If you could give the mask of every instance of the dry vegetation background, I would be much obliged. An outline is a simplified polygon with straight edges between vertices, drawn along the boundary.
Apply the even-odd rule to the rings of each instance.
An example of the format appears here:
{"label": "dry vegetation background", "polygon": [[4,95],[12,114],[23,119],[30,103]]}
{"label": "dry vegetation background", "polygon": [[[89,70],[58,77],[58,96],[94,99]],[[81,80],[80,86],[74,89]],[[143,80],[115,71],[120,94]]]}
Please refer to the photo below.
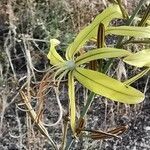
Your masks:
{"label": "dry vegetation background", "polygon": [[[44,137],[37,130],[32,123],[22,104],[18,91],[26,82],[28,86],[33,87],[37,86],[46,72],[39,72],[49,68],[49,62],[46,56],[49,46],[49,39],[54,38],[58,38],[61,42],[61,47],[58,51],[63,55],[68,43],[72,41],[76,34],[109,4],[106,0],[1,0],[0,3],[0,150],[51,150],[51,148]],[[129,126],[129,130],[122,136],[122,139],[112,139],[101,141],[91,141],[87,139],[75,144],[73,149],[94,150],[150,150],[150,104],[149,100],[150,94],[149,77],[145,77],[138,81],[134,86],[147,94],[144,103],[134,106],[130,106],[117,104],[106,100],[102,98],[96,98],[89,111],[87,117],[88,122],[87,127],[94,129],[106,130],[117,126],[126,124]],[[52,90],[45,101],[45,109],[44,111],[45,119],[55,122],[59,115],[54,93]],[[60,124],[54,127],[48,127],[48,131],[57,144],[60,146],[63,126],[61,122]],[[64,110],[64,114],[67,113],[66,110],[68,104],[66,88],[66,84],[62,84],[61,89],[60,97]],[[130,14],[140,0],[123,0],[125,8],[126,7]],[[125,75],[128,71],[121,62],[113,71],[120,77],[119,71],[122,71],[120,75]],[[77,93],[77,104],[83,105],[82,101],[84,96],[83,89],[78,84]],[[132,74],[133,76],[138,70],[133,69]],[[135,45],[130,45],[130,48],[137,49]],[[36,102],[36,100],[33,96],[33,106]],[[32,92],[36,95],[34,88]]]}

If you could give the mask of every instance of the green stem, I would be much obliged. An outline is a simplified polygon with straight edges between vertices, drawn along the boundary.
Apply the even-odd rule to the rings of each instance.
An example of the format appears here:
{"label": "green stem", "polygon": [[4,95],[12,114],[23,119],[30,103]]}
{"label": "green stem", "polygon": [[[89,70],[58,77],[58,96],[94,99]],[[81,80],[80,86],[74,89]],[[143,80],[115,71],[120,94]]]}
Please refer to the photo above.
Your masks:
{"label": "green stem", "polygon": [[[126,25],[129,26],[131,25],[135,17],[138,13],[142,6],[145,2],[147,0],[141,0],[138,5],[129,19],[127,20]],[[120,46],[124,38],[123,35],[119,40],[116,46],[118,48],[120,48]]]}
{"label": "green stem", "polygon": [[129,27],[132,23],[135,17],[138,13],[143,5],[146,1],[147,0],[141,0],[138,5],[134,11],[132,15],[127,21],[126,25],[129,25]]}
{"label": "green stem", "polygon": [[75,140],[76,139],[73,138],[69,139],[69,140],[67,144],[65,150],[69,150],[74,142]]}
{"label": "green stem", "polygon": [[[88,97],[86,105],[84,107],[82,113],[81,111],[81,115],[79,119],[80,121],[80,118],[84,118],[89,108],[90,107],[95,95],[95,93],[91,92]],[[69,141],[68,144],[66,146],[65,150],[69,150],[73,143],[74,143],[75,139],[73,137],[71,141],[70,139],[70,143]]]}
{"label": "green stem", "polygon": [[117,0],[117,2],[119,6],[123,16],[123,18],[129,19],[128,13],[127,13],[122,4],[121,0]]}
{"label": "green stem", "polygon": [[68,120],[67,115],[64,120],[64,131],[62,140],[62,144],[61,149],[64,150],[66,145],[67,138],[67,134],[68,124]]}
{"label": "green stem", "polygon": [[126,40],[128,41],[123,42],[122,45],[132,44],[130,43],[134,44],[137,44],[141,43],[146,44],[150,44],[150,40],[130,40],[132,41]]}
{"label": "green stem", "polygon": [[84,107],[80,117],[83,118],[84,118],[84,117],[86,114],[89,108],[90,107],[95,95],[95,93],[91,92],[90,93],[88,97],[86,105]]}
{"label": "green stem", "polygon": [[[142,18],[138,25],[139,26],[143,26],[147,23],[146,22],[148,19],[150,15],[150,3]],[[122,46],[127,43],[132,43],[132,41],[134,38],[135,37],[131,37],[126,41],[121,44],[121,46]],[[135,43],[134,40],[133,43]]]}
{"label": "green stem", "polygon": [[138,25],[139,26],[144,26],[145,25],[147,20],[149,19],[150,15],[150,3],[148,7],[147,8],[147,9],[144,14],[141,20]]}

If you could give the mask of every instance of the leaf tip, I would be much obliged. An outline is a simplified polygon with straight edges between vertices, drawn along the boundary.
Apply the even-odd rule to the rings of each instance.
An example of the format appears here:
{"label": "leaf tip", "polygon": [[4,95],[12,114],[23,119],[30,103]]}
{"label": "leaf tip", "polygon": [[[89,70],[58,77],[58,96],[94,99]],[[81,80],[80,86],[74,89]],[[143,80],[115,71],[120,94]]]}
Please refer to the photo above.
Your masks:
{"label": "leaf tip", "polygon": [[51,39],[50,42],[52,45],[56,46],[60,44],[60,41],[56,39]]}

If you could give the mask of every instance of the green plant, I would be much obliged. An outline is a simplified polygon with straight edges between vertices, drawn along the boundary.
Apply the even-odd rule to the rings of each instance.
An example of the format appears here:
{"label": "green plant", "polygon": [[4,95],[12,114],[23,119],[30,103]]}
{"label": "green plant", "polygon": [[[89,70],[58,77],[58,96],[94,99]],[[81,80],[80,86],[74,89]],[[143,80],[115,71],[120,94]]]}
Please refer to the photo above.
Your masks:
{"label": "green plant", "polygon": [[[86,27],[80,32],[72,43],[67,47],[65,58],[62,57],[57,53],[56,48],[60,43],[57,39],[50,39],[50,50],[47,56],[50,61],[52,67],[49,73],[47,73],[41,83],[40,91],[42,95],[43,87],[45,88],[46,80],[51,80],[54,84],[58,90],[61,81],[63,77],[67,76],[68,86],[68,93],[70,102],[69,107],[69,111],[70,123],[73,135],[74,138],[80,136],[82,131],[84,127],[84,117],[88,110],[95,94],[98,94],[115,101],[127,104],[136,104],[142,102],[144,99],[144,94],[129,85],[141,77],[145,74],[150,71],[150,53],[150,49],[143,50],[137,53],[133,53],[129,51],[122,48],[123,38],[121,37],[118,45],[113,45],[113,48],[106,45],[105,40],[104,41],[105,36],[110,34],[123,36],[130,36],[131,38],[125,40],[129,42],[137,37],[140,38],[150,38],[150,26],[139,27],[131,26],[134,17],[136,13],[134,13],[132,19],[128,19],[127,25],[114,27],[109,25],[111,20],[118,18],[123,19],[127,15],[124,11],[121,5],[118,0],[119,5],[115,4],[109,7],[100,14],[94,20],[90,25]],[[107,75],[107,71],[113,59],[117,59],[123,59],[123,61],[131,65],[139,67],[146,67],[142,72],[128,80],[124,82],[121,82]],[[89,96],[87,102],[82,111],[80,118],[76,121],[75,91],[75,81],[76,79],[85,87],[91,92]],[[97,48],[92,49],[86,52],[81,52],[81,50],[85,45],[86,43],[91,41],[97,44]],[[62,149],[64,149],[68,126],[67,121],[63,140]],[[120,133],[119,132],[109,131],[107,134],[111,137],[116,136]],[[89,64],[94,61],[96,61],[95,66],[96,70],[89,69]],[[38,124],[39,115],[34,115],[34,121]],[[100,139],[98,132],[94,131],[94,135]],[[66,141],[68,142],[66,147],[70,146],[72,142]],[[148,21],[146,16],[143,22]],[[106,61],[106,66],[101,62]],[[56,143],[51,142],[53,146]],[[47,76],[51,73],[50,77]],[[119,130],[125,130],[122,128]],[[90,137],[92,138],[92,134]]]}
{"label": "green plant", "polygon": [[[100,22],[104,24],[105,34],[110,34],[139,37],[143,38],[150,37],[150,27],[134,27],[126,26],[112,27],[108,26],[109,22],[115,17],[121,18],[121,12],[117,4],[113,6],[108,8],[102,13],[103,14],[98,15],[92,23],[87,27],[82,30],[75,39],[73,43],[70,44],[66,51],[66,59],[64,59],[56,52],[55,48],[59,43],[59,41],[55,39],[50,40],[51,46],[50,50],[48,54],[48,59],[50,59],[50,63],[55,66],[56,70],[55,77],[59,75],[59,83],[63,76],[68,75],[68,90],[70,102],[71,128],[75,134],[75,95],[74,90],[75,86],[74,81],[74,77],[84,86],[91,91],[95,93],[116,101],[129,104],[135,104],[143,101],[144,97],[142,93],[128,85],[109,77],[106,75],[97,71],[89,70],[90,69],[85,69],[86,65],[85,64],[91,61],[99,59],[113,58],[118,57],[124,57],[128,56],[125,60],[126,63],[129,56],[130,59],[133,54],[126,50],[115,48],[106,47],[94,49],[83,54],[75,56],[75,55],[86,42],[97,36],[97,32]],[[149,59],[148,62],[149,64]]]}

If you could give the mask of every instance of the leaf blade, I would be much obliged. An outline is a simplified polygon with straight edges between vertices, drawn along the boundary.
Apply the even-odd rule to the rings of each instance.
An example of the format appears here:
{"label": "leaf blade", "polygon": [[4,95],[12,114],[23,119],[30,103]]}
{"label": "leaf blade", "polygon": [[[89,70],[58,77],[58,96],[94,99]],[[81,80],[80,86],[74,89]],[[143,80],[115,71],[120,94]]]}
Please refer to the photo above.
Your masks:
{"label": "leaf blade", "polygon": [[146,49],[142,50],[134,54],[128,56],[123,59],[123,61],[127,63],[128,64],[138,67],[142,67],[147,66],[145,67],[150,67],[150,49]]}
{"label": "leaf blade", "polygon": [[47,57],[50,61],[50,64],[54,65],[58,65],[58,66],[62,64],[63,62],[64,64],[64,60],[62,58],[57,52],[55,48],[56,46],[60,44],[60,42],[56,39],[51,39],[50,41],[51,47],[50,45],[50,49],[47,55]]}
{"label": "leaf blade", "polygon": [[69,71],[68,78],[68,89],[70,104],[69,103],[70,107],[70,123],[71,121],[70,125],[71,123],[71,128],[73,132],[74,134],[75,132],[75,111],[76,113],[75,104],[75,95],[74,90],[75,92],[74,86],[75,88],[74,82],[74,78],[72,72],[73,74],[72,70],[70,73]]}
{"label": "leaf blade", "polygon": [[92,23],[88,26],[86,27],[82,30],[81,31],[77,36],[74,41],[74,42],[71,43],[67,49],[66,56],[67,59],[71,59],[76,52],[77,54],[77,52],[85,43],[85,42],[94,37],[95,38],[97,34],[98,27],[100,23],[103,23],[105,27],[108,26],[109,22],[114,18],[122,18],[122,14],[120,9],[118,5],[113,5],[109,7],[96,17]]}
{"label": "leaf blade", "polygon": [[117,27],[108,27],[106,30],[106,34],[111,34],[125,36],[131,36],[141,38],[150,38],[150,26],[146,27],[141,27],[125,26],[119,26]]}
{"label": "leaf blade", "polygon": [[113,48],[108,48],[104,47],[104,48],[95,49],[87,52],[86,53],[81,55],[78,57],[77,56],[76,63],[77,66],[85,63],[90,61],[104,58],[108,58],[121,57],[127,56],[131,54],[129,51],[121,49]]}
{"label": "leaf blade", "polygon": [[78,81],[82,84],[87,88],[95,93],[106,97],[112,100],[124,103],[130,104],[134,104],[142,102],[144,98],[144,94],[139,91],[135,89],[130,86],[124,84],[99,72],[93,71],[88,69],[84,69],[79,67],[78,66],[74,72],[74,75]]}

